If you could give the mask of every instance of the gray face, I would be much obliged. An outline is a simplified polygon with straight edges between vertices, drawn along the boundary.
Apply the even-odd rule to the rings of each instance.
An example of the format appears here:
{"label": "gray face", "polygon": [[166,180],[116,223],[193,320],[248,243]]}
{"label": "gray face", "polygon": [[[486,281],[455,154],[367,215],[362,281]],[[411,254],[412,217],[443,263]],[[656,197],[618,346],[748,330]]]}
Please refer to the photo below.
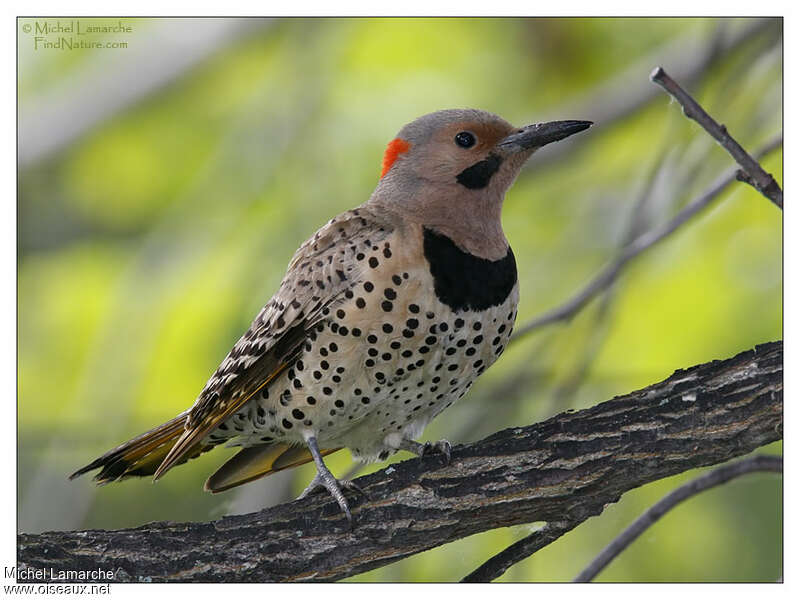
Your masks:
{"label": "gray face", "polygon": [[384,162],[384,173],[370,201],[388,213],[447,235],[460,248],[480,257],[495,260],[506,255],[507,243],[501,227],[501,208],[506,192],[531,154],[542,145],[561,139],[588,126],[586,122],[566,121],[516,128],[496,115],[483,111],[468,109],[454,109],[428,114],[403,127],[394,141],[390,142]]}
{"label": "gray face", "polygon": [[[490,113],[470,109],[441,111],[424,116],[405,126],[397,136],[410,144],[409,151],[399,158],[398,163],[408,163],[399,169],[405,172],[405,176],[415,176],[430,182],[445,184],[463,183],[469,190],[487,186],[490,175],[497,171],[501,162],[494,152],[496,145],[516,129],[508,122]],[[482,186],[479,181],[482,177]]]}
{"label": "gray face", "polygon": [[585,121],[558,121],[531,125],[518,129],[499,117],[488,112],[471,109],[451,109],[426,115],[405,126],[398,134],[398,138],[408,144],[410,148],[400,157],[401,162],[409,161],[413,169],[409,175],[417,174],[430,181],[457,183],[470,190],[487,188],[494,174],[500,170],[504,161],[522,155],[521,160],[512,160],[515,166],[519,166],[537,149],[545,145],[565,138],[589,127],[592,123]]}

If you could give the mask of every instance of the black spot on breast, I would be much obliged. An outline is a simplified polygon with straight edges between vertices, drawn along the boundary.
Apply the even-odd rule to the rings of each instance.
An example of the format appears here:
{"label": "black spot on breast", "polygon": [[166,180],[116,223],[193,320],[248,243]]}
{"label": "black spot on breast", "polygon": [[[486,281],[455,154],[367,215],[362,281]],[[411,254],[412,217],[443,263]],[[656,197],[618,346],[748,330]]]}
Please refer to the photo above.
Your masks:
{"label": "black spot on breast", "polygon": [[497,172],[502,162],[501,158],[494,154],[489,154],[486,159],[480,161],[465,169],[456,176],[456,181],[469,189],[480,189],[486,187],[490,181],[492,176]]}
{"label": "black spot on breast", "polygon": [[[429,264],[431,274],[434,280],[434,290],[438,299],[455,311],[470,310],[484,310],[490,307],[499,305],[507,299],[517,280],[516,262],[510,246],[505,257],[496,261],[487,260],[462,251],[447,237],[424,228],[424,254]],[[457,320],[456,327],[460,326]]]}

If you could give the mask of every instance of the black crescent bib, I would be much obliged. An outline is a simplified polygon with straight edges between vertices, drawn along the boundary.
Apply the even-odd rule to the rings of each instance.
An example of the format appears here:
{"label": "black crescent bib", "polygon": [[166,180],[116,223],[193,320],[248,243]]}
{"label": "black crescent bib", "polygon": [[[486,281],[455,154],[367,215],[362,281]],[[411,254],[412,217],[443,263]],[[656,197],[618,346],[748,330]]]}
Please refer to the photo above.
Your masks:
{"label": "black crescent bib", "polygon": [[438,299],[455,311],[473,310],[480,311],[502,304],[508,297],[517,280],[517,272],[515,258],[510,246],[505,257],[496,261],[492,261],[475,256],[459,249],[451,239],[427,228],[423,228],[424,255],[429,264],[431,274],[434,281],[434,290]]}

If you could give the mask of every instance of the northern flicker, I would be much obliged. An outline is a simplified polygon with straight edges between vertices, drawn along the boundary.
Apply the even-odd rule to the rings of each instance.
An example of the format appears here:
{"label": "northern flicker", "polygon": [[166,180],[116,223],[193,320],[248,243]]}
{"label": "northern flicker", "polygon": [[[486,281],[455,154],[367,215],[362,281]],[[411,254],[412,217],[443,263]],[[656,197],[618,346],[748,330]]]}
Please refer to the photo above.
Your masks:
{"label": "northern flicker", "polygon": [[352,523],[352,517],[342,489],[353,484],[337,480],[326,467],[322,456],[345,447],[361,461],[383,460],[400,449],[420,455],[434,449],[449,457],[449,443],[442,441],[432,445],[414,441],[434,417],[467,393],[476,379],[495,362],[509,341],[517,312],[518,292],[516,261],[500,223],[503,198],[529,156],[538,148],[589,128],[589,121],[557,121],[516,128],[499,117],[481,110],[441,110],[421,117],[402,128],[386,148],[380,180],[369,201],[330,220],[296,251],[279,288],[210,378],[192,407],[168,422],[126,442],[75,472],[71,478],[100,467],[98,484],[146,474],[159,479],[167,470],[225,442],[243,448],[207,479],[205,490],[220,492],[280,470],[315,461],[317,474],[302,496],[321,486],[328,490]]}

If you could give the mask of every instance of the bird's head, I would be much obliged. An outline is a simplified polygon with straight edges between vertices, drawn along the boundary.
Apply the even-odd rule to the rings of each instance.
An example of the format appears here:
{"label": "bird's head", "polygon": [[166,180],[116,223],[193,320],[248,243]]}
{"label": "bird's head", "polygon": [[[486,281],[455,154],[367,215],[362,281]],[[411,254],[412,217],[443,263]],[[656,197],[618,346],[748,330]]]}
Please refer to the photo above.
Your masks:
{"label": "bird's head", "polygon": [[463,241],[464,236],[478,237],[490,233],[490,226],[499,227],[500,211],[505,193],[516,177],[527,159],[539,148],[588,128],[593,123],[586,121],[556,121],[516,128],[495,114],[473,109],[452,109],[427,114],[406,125],[388,145],[384,155],[381,177],[371,201],[403,217],[445,233],[460,229],[452,238],[461,246],[470,246],[469,240]]}

